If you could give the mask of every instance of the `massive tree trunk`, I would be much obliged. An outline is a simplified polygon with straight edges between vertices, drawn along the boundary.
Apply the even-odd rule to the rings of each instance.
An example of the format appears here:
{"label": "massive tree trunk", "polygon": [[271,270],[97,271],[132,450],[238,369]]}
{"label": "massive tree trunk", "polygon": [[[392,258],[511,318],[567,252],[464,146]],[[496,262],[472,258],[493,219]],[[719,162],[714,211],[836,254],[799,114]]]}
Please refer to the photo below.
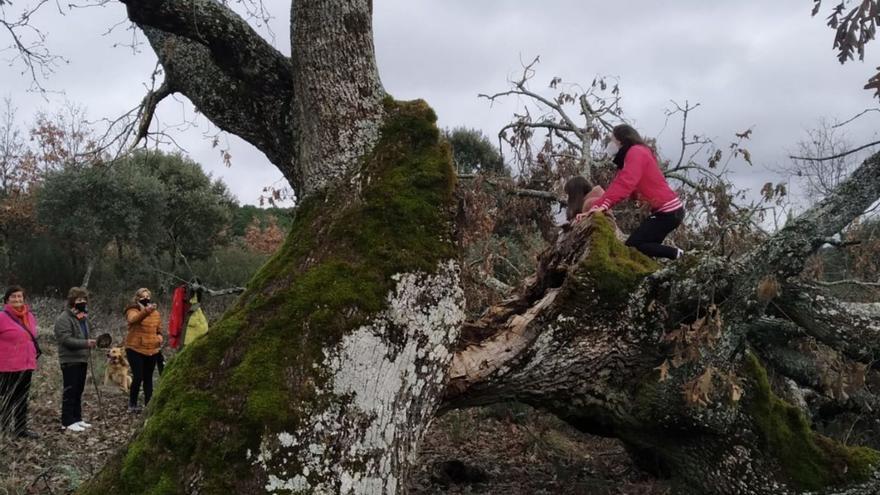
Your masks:
{"label": "massive tree trunk", "polygon": [[[741,264],[712,258],[687,258],[663,268],[620,244],[613,224],[602,216],[576,227],[545,253],[536,275],[523,283],[518,295],[474,322],[464,322],[455,243],[454,176],[448,146],[440,139],[433,112],[422,102],[396,103],[384,94],[374,63],[370,0],[294,0],[291,10],[292,58],[282,56],[221,3],[211,0],[128,0],[128,16],[143,29],[165,68],[167,91],[184,94],[218,126],[253,143],[284,173],[300,198],[292,231],[283,247],[256,275],[243,295],[206,337],[188,346],[167,368],[142,430],[81,493],[394,493],[402,491],[420,440],[437,410],[514,398],[550,410],[584,430],[620,437],[644,465],[674,477],[686,492],[783,493],[861,483],[868,488],[878,459],[875,451],[843,446],[812,432],[805,416],[773,394],[765,367],[808,385],[812,378],[783,332],[814,338],[864,363],[868,355],[854,344],[877,330],[832,328],[832,320],[809,316],[816,308],[797,299],[813,289],[786,285],[821,238],[835,234],[880,195],[880,160],[867,161],[844,190],[798,220]],[[873,325],[877,320],[864,316],[844,322]],[[783,366],[771,358],[786,353]]]}
{"label": "massive tree trunk", "polygon": [[129,17],[144,30],[165,69],[165,86],[190,98],[215,124],[255,144],[282,170],[300,198],[292,231],[283,247],[256,275],[241,298],[205,338],[189,346],[168,366],[139,436],[97,478],[82,488],[83,493],[292,493],[395,493],[404,485],[420,439],[437,409],[453,346],[463,318],[463,300],[454,244],[454,177],[448,146],[440,140],[433,111],[422,102],[396,103],[383,93],[373,54],[370,1],[295,1],[291,9],[292,59],[286,59],[264,41],[241,19],[217,1],[127,1]]}

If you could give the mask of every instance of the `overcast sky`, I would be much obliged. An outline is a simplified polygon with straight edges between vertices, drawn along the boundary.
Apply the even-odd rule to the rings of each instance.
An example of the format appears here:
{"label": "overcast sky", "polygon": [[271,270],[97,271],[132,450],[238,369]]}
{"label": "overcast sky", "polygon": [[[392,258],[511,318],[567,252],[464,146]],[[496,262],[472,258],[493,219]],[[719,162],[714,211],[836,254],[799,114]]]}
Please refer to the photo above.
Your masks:
{"label": "overcast sky", "polygon": [[[660,138],[661,151],[668,157],[676,153],[678,123],[671,123],[661,134],[670,100],[702,103],[691,117],[690,131],[708,135],[722,145],[732,140],[734,132],[754,128],[749,148],[756,167],[738,172],[735,178],[740,187],[755,187],[774,177],[766,168],[786,164],[786,157],[820,118],[844,120],[877,103],[868,91],[860,89],[879,63],[880,42],[869,45],[865,62],[840,66],[831,47],[833,36],[821,17],[810,18],[810,0],[713,2],[690,0],[667,2],[623,0],[613,1],[429,0],[375,0],[373,21],[379,70],[386,89],[398,99],[424,98],[435,108],[442,127],[468,126],[494,136],[523,102],[514,99],[492,106],[476,94],[503,90],[521,71],[521,61],[542,57],[532,88],[543,91],[553,76],[586,85],[598,74],[619,77],[625,112],[643,134]],[[105,7],[70,11],[61,16],[56,8],[44,8],[33,21],[48,33],[48,48],[70,60],[43,84],[64,94],[43,96],[26,91],[30,83],[17,66],[2,69],[0,96],[11,96],[23,127],[38,110],[54,111],[66,100],[86,107],[91,119],[116,116],[139,102],[156,58],[146,45],[139,54],[115,45],[132,37],[124,24],[107,36],[107,28],[125,19],[124,5],[113,2]],[[234,137],[229,137],[234,166],[226,168],[204,133],[212,130],[202,117],[200,127],[174,135],[180,144],[215,177],[221,177],[243,203],[255,203],[263,186],[281,181],[281,175],[256,149]],[[266,0],[274,19],[275,45],[286,54],[290,52],[287,29],[289,1]],[[847,138],[855,144],[875,140],[879,114],[874,112],[846,127]],[[194,117],[191,106],[183,99],[163,101],[157,117],[168,125]]]}

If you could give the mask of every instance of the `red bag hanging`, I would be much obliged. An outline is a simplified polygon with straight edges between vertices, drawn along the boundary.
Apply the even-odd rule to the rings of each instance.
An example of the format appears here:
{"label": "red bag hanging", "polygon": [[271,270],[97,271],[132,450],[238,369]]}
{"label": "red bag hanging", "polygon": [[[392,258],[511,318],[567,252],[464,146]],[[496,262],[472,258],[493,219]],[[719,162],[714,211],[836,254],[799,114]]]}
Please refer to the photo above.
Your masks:
{"label": "red bag hanging", "polygon": [[169,339],[169,345],[176,350],[181,345],[180,337],[186,311],[186,285],[180,285],[174,289],[172,297],[172,305],[169,317],[169,327],[168,331]]}

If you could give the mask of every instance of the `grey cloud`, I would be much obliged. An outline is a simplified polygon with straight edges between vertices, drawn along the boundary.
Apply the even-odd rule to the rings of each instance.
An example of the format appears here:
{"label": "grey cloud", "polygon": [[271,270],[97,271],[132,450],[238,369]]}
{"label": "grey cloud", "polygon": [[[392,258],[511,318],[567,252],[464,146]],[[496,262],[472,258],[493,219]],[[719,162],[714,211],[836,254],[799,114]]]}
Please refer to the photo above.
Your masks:
{"label": "grey cloud", "polygon": [[[588,83],[596,74],[619,75],[627,114],[649,136],[661,132],[670,99],[703,103],[694,115],[692,131],[704,133],[725,144],[735,132],[754,125],[754,138],[749,144],[757,163],[784,163],[788,153],[820,117],[844,119],[875,103],[868,92],[860,89],[876,64],[876,46],[869,46],[868,62],[839,66],[831,49],[832,33],[820,18],[810,18],[807,0],[718,2],[570,1],[537,2],[520,0],[386,0],[375,2],[374,26],[378,61],[384,85],[396,98],[424,98],[437,110],[440,126],[466,125],[494,136],[519,105],[514,98],[491,106],[476,93],[505,90],[507,78],[519,76],[521,59],[542,56],[533,87],[542,90],[554,75],[568,82]],[[50,34],[51,47],[71,59],[71,65],[60,69],[48,85],[67,90],[67,98],[87,106],[92,117],[116,115],[137,103],[143,94],[143,84],[156,59],[146,46],[140,55],[110,45],[129,36],[122,28],[108,38],[99,35],[125,14],[121,4],[110,4],[107,8],[73,12],[63,18],[50,10],[38,20]],[[231,138],[234,166],[226,169],[200,130],[191,130],[178,137],[183,146],[216,177],[222,177],[243,202],[255,202],[262,186],[278,181],[282,177],[259,152],[239,140]],[[48,104],[36,95],[25,93],[27,80],[3,74],[0,95],[12,94],[24,119],[37,109],[57,106],[62,99],[53,96]],[[287,24],[288,2],[273,0],[266,3],[277,18],[272,25],[280,51],[288,52]],[[775,177],[763,168],[739,167],[737,181],[751,188]],[[877,117],[869,117],[847,128],[853,143],[873,137]],[[672,122],[659,137],[666,155],[675,155],[678,129]],[[168,122],[180,121],[181,105],[174,103],[161,106],[159,117]]]}

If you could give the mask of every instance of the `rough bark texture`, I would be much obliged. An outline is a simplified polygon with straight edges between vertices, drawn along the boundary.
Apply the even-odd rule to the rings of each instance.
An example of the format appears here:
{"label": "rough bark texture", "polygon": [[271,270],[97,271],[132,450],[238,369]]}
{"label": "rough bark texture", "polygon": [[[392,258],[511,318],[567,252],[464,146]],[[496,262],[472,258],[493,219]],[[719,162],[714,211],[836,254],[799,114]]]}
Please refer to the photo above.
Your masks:
{"label": "rough bark texture", "polygon": [[385,96],[375,62],[372,28],[372,0],[295,0],[291,7],[291,38],[294,81],[293,87],[297,95],[293,107],[296,141],[300,144],[294,159],[294,174],[288,177],[305,195],[350,175],[359,158],[369,150],[377,138],[382,115],[382,101]]}
{"label": "rough bark texture", "polygon": [[[385,97],[374,63],[370,0],[294,0],[291,9],[292,59],[282,57],[219,1],[153,0],[127,3],[130,18],[143,28],[166,70],[166,86],[189,97],[216,124],[253,142],[281,169],[301,198],[292,230],[284,246],[256,275],[241,298],[212,330],[169,363],[142,430],[80,493],[396,493],[403,488],[420,439],[438,408],[455,408],[513,398],[551,411],[583,430],[622,438],[636,460],[659,474],[673,477],[681,493],[878,493],[877,451],[845,445],[813,432],[809,419],[818,413],[803,397],[809,392],[829,403],[870,409],[878,401],[865,385],[876,350],[876,316],[850,314],[847,308],[792,280],[821,239],[838,232],[880,196],[880,155],[868,159],[840,189],[739,262],[691,256],[662,267],[621,243],[614,222],[600,215],[573,228],[542,256],[536,274],[524,282],[517,296],[488,311],[480,321],[464,322],[454,240],[454,175],[448,146],[441,140],[432,111],[422,102],[396,103]],[[822,352],[853,367],[840,394],[809,366]],[[779,398],[782,382],[795,406]]]}
{"label": "rough bark texture", "polygon": [[263,39],[238,15],[215,1],[152,0],[126,2],[129,18],[143,30],[165,70],[165,82],[172,92],[178,92],[188,97],[198,109],[220,128],[243,138],[265,153],[272,163],[289,173],[294,148],[290,110],[293,100],[292,70],[290,61]]}
{"label": "rough bark texture", "polygon": [[448,146],[440,140],[433,112],[422,102],[402,104],[387,102],[380,140],[364,161],[357,196],[344,186],[301,202],[292,231],[283,248],[261,269],[237,303],[206,336],[192,344],[168,364],[142,433],[81,493],[397,493],[404,484],[420,440],[439,403],[453,344],[457,339],[464,313],[452,232],[454,174]]}

